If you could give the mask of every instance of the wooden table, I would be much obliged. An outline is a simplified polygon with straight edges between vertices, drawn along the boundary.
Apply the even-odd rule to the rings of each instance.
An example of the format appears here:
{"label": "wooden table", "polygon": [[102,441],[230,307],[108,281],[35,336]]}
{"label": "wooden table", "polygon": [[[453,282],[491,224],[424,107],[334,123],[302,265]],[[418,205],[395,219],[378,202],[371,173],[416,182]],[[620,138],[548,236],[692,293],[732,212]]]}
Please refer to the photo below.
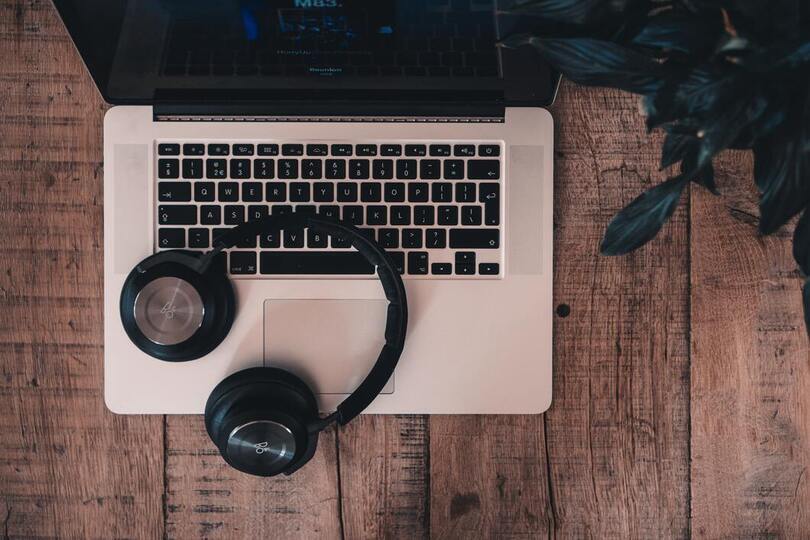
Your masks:
{"label": "wooden table", "polygon": [[789,231],[765,239],[756,236],[757,208],[749,154],[729,151],[717,164],[720,199],[694,187],[656,241],[623,259],[598,257],[598,241],[611,216],[644,189],[666,178],[657,168],[661,134],[646,134],[635,96],[563,85],[553,112],[557,121],[555,219],[555,304],[571,306],[555,315],[554,402],[548,414],[537,416],[366,416],[347,427],[323,433],[317,458],[292,478],[254,479],[227,468],[209,442],[198,416],[116,416],[106,411],[102,397],[102,118],[106,108],[48,1],[0,0],[0,359],[0,529],[6,537],[139,537],[373,538],[708,537],[810,536],[810,363],[800,310],[800,280],[790,255]]}

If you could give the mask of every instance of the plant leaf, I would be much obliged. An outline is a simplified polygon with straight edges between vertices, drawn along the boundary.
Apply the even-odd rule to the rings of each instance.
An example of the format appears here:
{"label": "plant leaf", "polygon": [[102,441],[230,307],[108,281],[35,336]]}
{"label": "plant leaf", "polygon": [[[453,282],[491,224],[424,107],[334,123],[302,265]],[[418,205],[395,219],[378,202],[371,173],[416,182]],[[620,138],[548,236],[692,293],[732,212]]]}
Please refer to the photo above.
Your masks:
{"label": "plant leaf", "polygon": [[807,154],[801,150],[801,137],[779,137],[759,142],[754,148],[755,167],[754,171],[756,183],[762,194],[760,200],[760,216],[759,230],[764,234],[771,234],[807,206],[810,195],[810,167]]}
{"label": "plant leaf", "polygon": [[605,255],[622,255],[634,250],[654,238],[665,222],[669,219],[676,208],[683,190],[688,183],[687,176],[679,175],[664,182],[643,193],[617,214],[608,226],[600,247],[601,253]]}
{"label": "plant leaf", "polygon": [[689,135],[678,133],[668,133],[665,138],[662,148],[661,169],[666,168],[675,163],[684,159],[690,152],[696,152],[698,144],[697,138]]}
{"label": "plant leaf", "polygon": [[502,41],[502,45],[508,47],[518,47],[524,45],[530,45],[536,48],[551,65],[575,83],[590,86],[607,86],[641,94],[648,94],[660,88],[663,74],[663,66],[652,59],[637,52],[612,42],[588,38],[542,38],[525,34],[511,36]]}
{"label": "plant leaf", "polygon": [[810,277],[810,206],[804,210],[804,211],[795,228],[793,240],[793,256],[804,275]]}
{"label": "plant leaf", "polygon": [[519,3],[505,9],[505,12],[516,14],[522,14],[542,17],[548,19],[566,22],[576,24],[583,24],[589,21],[595,13],[599,7],[604,5],[601,0],[530,0],[530,1]]}
{"label": "plant leaf", "polygon": [[639,46],[661,50],[676,51],[688,54],[700,54],[704,51],[711,50],[723,29],[722,21],[718,16],[720,10],[701,10],[701,14],[687,13],[669,10],[651,18],[638,35],[633,38],[632,43]]}
{"label": "plant leaf", "polygon": [[804,313],[806,328],[809,338],[810,336],[810,277],[805,282],[803,289],[803,295]]}

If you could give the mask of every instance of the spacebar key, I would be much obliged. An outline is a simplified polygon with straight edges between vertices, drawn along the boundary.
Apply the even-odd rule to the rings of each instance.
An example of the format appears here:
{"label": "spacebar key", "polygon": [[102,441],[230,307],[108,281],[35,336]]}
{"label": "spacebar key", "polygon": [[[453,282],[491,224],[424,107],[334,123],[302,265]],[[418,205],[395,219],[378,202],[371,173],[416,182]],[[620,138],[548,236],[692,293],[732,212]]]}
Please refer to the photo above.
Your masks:
{"label": "spacebar key", "polygon": [[359,252],[317,252],[311,251],[303,252],[287,251],[285,252],[262,252],[260,256],[260,270],[261,274],[287,275],[303,274],[307,275],[360,274],[373,274],[375,269]]}
{"label": "spacebar key", "polygon": [[499,247],[499,229],[481,229],[465,228],[463,229],[451,229],[449,232],[449,240],[450,248],[455,249],[494,249]]}

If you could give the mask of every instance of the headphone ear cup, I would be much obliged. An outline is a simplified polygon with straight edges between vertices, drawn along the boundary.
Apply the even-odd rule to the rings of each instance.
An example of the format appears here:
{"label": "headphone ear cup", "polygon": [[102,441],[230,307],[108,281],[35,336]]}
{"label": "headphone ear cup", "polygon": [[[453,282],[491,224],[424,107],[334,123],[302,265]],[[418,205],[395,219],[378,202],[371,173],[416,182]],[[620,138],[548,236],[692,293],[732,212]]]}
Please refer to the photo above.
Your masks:
{"label": "headphone ear cup", "polygon": [[123,285],[119,304],[121,320],[127,334],[137,347],[151,356],[166,361],[186,361],[200,358],[215,349],[227,336],[235,317],[236,305],[233,288],[221,265],[212,264],[203,274],[195,267],[201,254],[187,251],[174,250],[155,254],[145,259],[130,272]]}
{"label": "headphone ear cup", "polygon": [[318,407],[314,394],[304,382],[291,373],[276,368],[258,367],[236,372],[219,383],[212,391],[205,408],[205,425],[209,436],[229,464],[241,471],[260,476],[272,476],[282,473],[288,474],[306,463],[313,456],[317,443],[317,431],[311,428],[318,419]]}

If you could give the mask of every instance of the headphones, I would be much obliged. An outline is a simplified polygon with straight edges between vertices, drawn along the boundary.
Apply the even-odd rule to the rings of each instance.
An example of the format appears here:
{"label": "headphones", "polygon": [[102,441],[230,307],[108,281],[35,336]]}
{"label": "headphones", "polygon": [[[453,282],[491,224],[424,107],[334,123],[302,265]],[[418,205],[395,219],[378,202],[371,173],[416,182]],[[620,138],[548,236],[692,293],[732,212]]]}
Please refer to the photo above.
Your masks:
{"label": "headphones", "polygon": [[197,359],[212,351],[226,338],[235,317],[236,303],[233,288],[223,265],[213,264],[218,254],[242,241],[266,232],[295,228],[305,228],[346,239],[376,270],[388,302],[384,344],[375,364],[360,385],[328,416],[321,418],[314,393],[300,378],[282,369],[267,367],[254,367],[233,373],[218,384],[211,393],[205,406],[205,425],[209,436],[226,462],[240,471],[259,476],[289,475],[307,463],[315,453],[319,433],[332,423],[345,425],[372,403],[390,378],[402,353],[407,329],[408,311],[404,285],[394,263],[382,248],[352,225],[318,216],[292,213],[269,216],[237,226],[217,238],[211,251],[204,253],[181,250],[159,252],[141,261],[125,279],[120,298],[120,316],[127,335],[140,350],[160,360],[176,362]]}

